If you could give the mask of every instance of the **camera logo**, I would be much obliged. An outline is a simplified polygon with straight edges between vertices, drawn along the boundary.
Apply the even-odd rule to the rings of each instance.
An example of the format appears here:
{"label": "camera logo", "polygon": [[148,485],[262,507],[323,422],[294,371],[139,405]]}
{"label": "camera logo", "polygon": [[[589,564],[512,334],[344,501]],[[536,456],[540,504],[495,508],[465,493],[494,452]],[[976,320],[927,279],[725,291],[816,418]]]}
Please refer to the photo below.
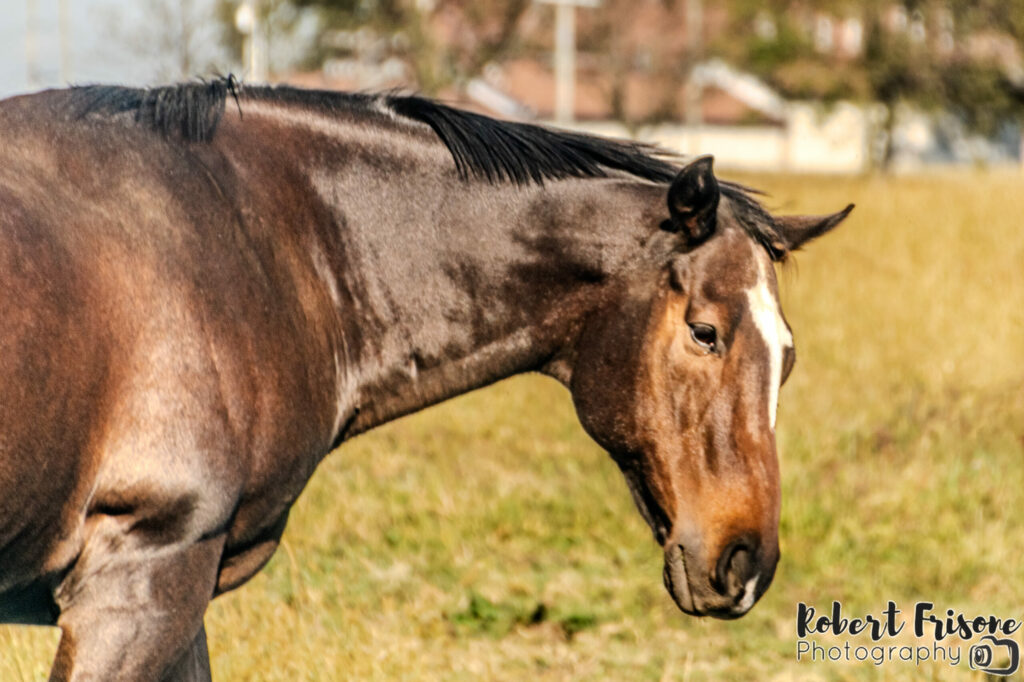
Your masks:
{"label": "camera logo", "polygon": [[[969,652],[969,665],[972,670],[978,670],[992,675],[1007,676],[1012,674],[1018,670],[1020,663],[1020,653],[1018,643],[1011,639],[998,639],[991,635],[987,635],[981,638],[981,643],[971,646]],[[1010,661],[1003,667],[992,667],[995,660],[1001,660],[1001,656],[997,659],[996,655],[1004,650]]]}

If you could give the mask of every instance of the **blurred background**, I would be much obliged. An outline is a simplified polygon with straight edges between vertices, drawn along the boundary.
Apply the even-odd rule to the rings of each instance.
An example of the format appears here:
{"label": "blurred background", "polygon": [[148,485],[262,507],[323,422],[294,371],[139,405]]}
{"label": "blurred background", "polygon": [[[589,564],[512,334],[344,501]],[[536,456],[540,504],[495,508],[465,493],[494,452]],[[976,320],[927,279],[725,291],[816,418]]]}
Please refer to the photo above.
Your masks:
{"label": "blurred background", "polygon": [[[207,620],[215,680],[984,680],[982,673],[946,663],[816,663],[796,660],[795,606],[801,601],[826,609],[838,599],[850,617],[880,612],[891,599],[907,612],[920,599],[969,614],[1024,619],[1024,241],[1021,157],[1024,1],[658,0],[268,0],[0,0],[0,93],[8,95],[72,82],[156,83],[234,72],[249,81],[286,82],[316,88],[417,90],[483,113],[656,141],[681,153],[714,153],[721,175],[764,190],[766,205],[778,212],[823,213],[858,204],[848,222],[779,269],[782,304],[794,332],[799,360],[782,393],[777,437],[783,478],[782,557],[773,586],[748,616],[729,623],[680,615],[661,585],[661,559],[614,463],[582,434],[566,390],[543,376],[517,377],[361,435],[327,458],[294,509],[281,548],[265,570],[245,587],[213,602]],[[55,629],[0,626],[0,680],[45,680],[58,638]]]}
{"label": "blurred background", "polygon": [[890,0],[720,0],[77,0],[0,0],[0,95],[71,83],[109,82],[148,84],[233,72],[252,82],[269,81],[338,89],[409,88],[502,118],[549,120],[608,133],[648,138],[687,153],[714,148],[720,164],[740,169],[852,173],[879,167],[900,170],[947,164],[1020,165],[1024,87],[1024,1],[952,0],[897,2]]}

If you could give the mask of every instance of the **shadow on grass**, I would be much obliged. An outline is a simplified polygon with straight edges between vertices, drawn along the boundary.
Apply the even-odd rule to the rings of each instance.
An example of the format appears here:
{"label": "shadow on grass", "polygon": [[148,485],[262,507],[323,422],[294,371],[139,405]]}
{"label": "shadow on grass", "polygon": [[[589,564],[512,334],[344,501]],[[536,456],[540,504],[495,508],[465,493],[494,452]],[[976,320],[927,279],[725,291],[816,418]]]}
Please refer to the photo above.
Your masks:
{"label": "shadow on grass", "polygon": [[475,592],[470,594],[466,608],[446,615],[446,619],[453,627],[455,634],[459,636],[483,635],[498,638],[505,636],[517,627],[534,627],[546,623],[554,623],[566,641],[571,641],[576,634],[587,629],[596,627],[599,621],[595,614],[584,611],[574,611],[553,615],[546,604],[542,602],[531,602],[514,603],[505,601],[493,602]]}

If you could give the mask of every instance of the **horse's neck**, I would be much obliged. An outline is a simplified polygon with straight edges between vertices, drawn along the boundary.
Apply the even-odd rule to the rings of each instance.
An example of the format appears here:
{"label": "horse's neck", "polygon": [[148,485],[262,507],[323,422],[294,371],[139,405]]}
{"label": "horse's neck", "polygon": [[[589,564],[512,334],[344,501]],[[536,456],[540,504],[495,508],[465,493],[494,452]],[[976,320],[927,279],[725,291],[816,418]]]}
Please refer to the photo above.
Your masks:
{"label": "horse's neck", "polygon": [[[460,181],[452,175],[452,156],[429,127],[377,115],[351,122],[328,113],[302,112],[258,102],[249,107],[247,119],[226,127],[238,132],[237,140],[224,138],[231,154],[245,156],[253,164],[295,163],[289,174],[277,166],[265,168],[267,177],[303,176],[303,202],[318,225],[312,261],[323,288],[334,302],[337,340],[332,340],[337,381],[337,438],[343,438],[511,375],[545,367],[571,343],[583,316],[597,304],[603,287],[638,258],[664,204],[664,190],[645,182],[607,179],[548,181],[544,186]],[[272,153],[249,152],[256,138]],[[303,154],[302,135],[311,135]]]}
{"label": "horse's neck", "polygon": [[361,312],[352,318],[341,311],[346,334],[360,339],[358,350],[340,371],[351,388],[353,416],[348,436],[395,418],[515,374],[544,368],[572,343],[583,316],[597,304],[602,287],[639,254],[642,208],[632,192],[615,192],[616,183],[601,181],[568,181],[526,188],[464,184],[412,175],[382,190],[382,195],[342,208],[347,217],[342,237],[357,272],[353,294]]}

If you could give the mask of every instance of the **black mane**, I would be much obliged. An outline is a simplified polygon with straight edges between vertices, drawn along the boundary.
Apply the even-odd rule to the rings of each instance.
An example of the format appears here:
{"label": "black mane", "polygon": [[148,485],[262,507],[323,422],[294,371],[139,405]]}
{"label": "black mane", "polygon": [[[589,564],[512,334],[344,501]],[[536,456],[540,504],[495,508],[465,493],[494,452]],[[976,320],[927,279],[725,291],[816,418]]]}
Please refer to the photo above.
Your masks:
{"label": "black mane", "polygon": [[429,125],[452,153],[460,175],[465,178],[474,177],[493,183],[509,181],[517,184],[542,183],[546,179],[558,179],[568,177],[605,177],[608,170],[620,171],[641,178],[658,182],[670,182],[679,168],[667,160],[672,155],[656,147],[629,141],[614,140],[524,123],[504,121],[449,107],[425,98],[413,96],[389,96],[386,103],[400,115]]}
{"label": "black mane", "polygon": [[[617,140],[525,123],[504,121],[450,107],[430,99],[412,95],[351,93],[278,86],[241,86],[233,76],[206,81],[142,89],[116,86],[86,86],[73,88],[73,109],[80,119],[96,115],[129,115],[138,124],[156,131],[166,137],[193,143],[212,142],[230,95],[241,112],[244,98],[274,101],[336,111],[369,110],[382,107],[403,118],[429,126],[447,147],[463,180],[478,180],[493,184],[508,182],[523,185],[570,177],[585,178],[608,177],[609,172],[623,173],[655,182],[671,182],[680,169],[679,156],[654,145],[624,140]],[[777,260],[787,255],[779,249],[775,221],[753,196],[756,192],[736,183],[720,182],[722,191],[732,202],[734,213],[747,232]]]}
{"label": "black mane", "polygon": [[229,93],[237,103],[240,86],[233,76],[208,81],[143,89],[117,86],[93,85],[72,88],[73,106],[78,117],[85,118],[95,114],[108,115],[131,114],[135,122],[156,131],[169,138],[177,138],[190,142],[211,142],[222,117]]}
{"label": "black mane", "polygon": [[[545,180],[572,177],[604,177],[611,169],[657,182],[671,181],[679,167],[667,160],[673,155],[656,147],[629,141],[610,140],[590,135],[551,129],[543,126],[499,120],[453,108],[427,98],[393,94],[375,95],[300,89],[286,86],[245,87],[243,96],[332,110],[361,108],[367,111],[376,102],[402,117],[430,126],[450,151],[462,179],[476,178],[490,183],[511,182],[518,184],[541,183]],[[190,142],[211,142],[230,94],[237,100],[243,89],[231,76],[222,79],[144,89],[112,86],[89,86],[74,88],[77,115],[108,114],[131,114],[136,122],[168,137]]]}

